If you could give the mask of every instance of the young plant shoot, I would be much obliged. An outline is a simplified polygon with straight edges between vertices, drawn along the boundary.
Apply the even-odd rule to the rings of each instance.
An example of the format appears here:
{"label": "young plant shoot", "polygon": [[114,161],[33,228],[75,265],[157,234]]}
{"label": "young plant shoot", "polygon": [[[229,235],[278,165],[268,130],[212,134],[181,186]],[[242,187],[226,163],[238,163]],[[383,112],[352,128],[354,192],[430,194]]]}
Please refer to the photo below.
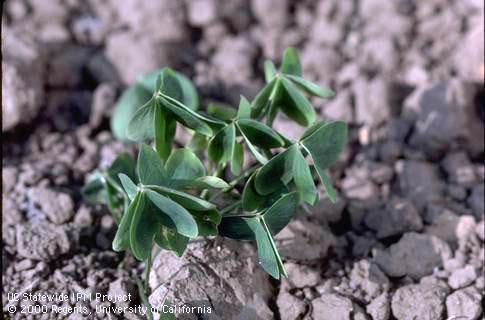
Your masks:
{"label": "young plant shoot", "polygon": [[[127,154],[120,155],[106,172],[95,172],[83,191],[89,200],[107,203],[118,226],[113,242],[114,251],[129,250],[139,260],[151,264],[151,252],[155,244],[180,256],[184,253],[189,240],[201,236],[219,236],[255,242],[261,267],[276,280],[287,275],[274,238],[293,218],[300,204],[315,205],[319,198],[315,178],[321,183],[331,201],[336,201],[336,194],[326,170],[336,162],[347,141],[347,125],[340,121],[316,122],[316,111],[307,97],[331,98],[334,92],[302,78],[300,60],[295,49],[289,47],[284,52],[281,66],[278,70],[270,60],[264,63],[265,85],[252,102],[241,96],[238,109],[214,104],[208,106],[207,113],[198,110],[199,99],[192,83],[183,75],[168,68],[158,70],[143,77],[134,85],[125,91],[119,100],[113,115],[111,125],[114,136],[121,140],[141,143],[136,161]],[[271,127],[279,111],[308,130],[295,142]],[[182,125],[192,134],[192,141],[183,148],[176,148],[174,142],[176,130]],[[253,166],[243,168],[244,157],[250,154],[254,157]],[[228,176],[236,177],[226,183]]]}

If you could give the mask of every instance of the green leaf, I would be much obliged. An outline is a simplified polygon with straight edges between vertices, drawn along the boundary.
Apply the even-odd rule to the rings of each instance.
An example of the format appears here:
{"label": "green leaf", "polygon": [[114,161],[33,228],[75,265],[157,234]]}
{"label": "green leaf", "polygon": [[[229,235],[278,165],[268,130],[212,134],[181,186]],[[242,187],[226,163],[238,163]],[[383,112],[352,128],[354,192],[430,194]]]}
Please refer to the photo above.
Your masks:
{"label": "green leaf", "polygon": [[[158,220],[166,227],[170,227],[174,224],[178,233],[187,237],[195,238],[198,234],[197,224],[196,223],[192,216],[186,209],[170,199],[157,193],[151,190],[145,190],[146,194],[151,201],[163,214],[157,216]],[[167,215],[170,219],[172,223],[167,224],[166,221]]]}
{"label": "green leaf", "polygon": [[209,103],[208,108],[207,106],[207,111],[210,115],[214,116],[219,119],[228,121],[236,117],[237,115],[237,110],[236,110],[231,106],[218,103]]}
{"label": "green leaf", "polygon": [[295,147],[291,147],[272,158],[269,162],[262,167],[256,175],[255,180],[255,188],[258,193],[262,195],[268,195],[282,188],[291,181],[293,173],[293,166]]}
{"label": "green leaf", "polygon": [[141,75],[141,76],[137,77],[137,84],[143,87],[144,89],[145,90],[151,94],[153,94],[157,89],[157,81],[159,77],[159,76],[163,71],[165,69],[159,69],[152,71]]}
{"label": "green leaf", "polygon": [[294,216],[296,212],[299,203],[299,199],[298,192],[294,191],[283,196],[270,207],[263,215],[266,224],[270,231],[273,236],[277,235],[291,220]]}
{"label": "green leaf", "polygon": [[233,123],[227,125],[222,129],[210,140],[208,150],[208,155],[210,160],[218,164],[227,162],[231,160],[234,150],[236,135],[235,131],[235,127]]}
{"label": "green leaf", "polygon": [[137,110],[129,122],[126,131],[126,136],[130,139],[134,141],[145,141],[153,138],[155,134],[154,126],[155,112],[155,99],[151,98],[147,103]]}
{"label": "green leaf", "polygon": [[347,127],[345,123],[341,121],[336,121],[334,122],[329,122],[322,126],[310,135],[306,137],[301,141],[303,145],[308,151],[312,157],[314,164],[322,170],[327,168],[337,161],[340,154],[343,150],[347,139]]}
{"label": "green leaf", "polygon": [[199,105],[199,98],[195,87],[188,77],[180,73],[176,72],[177,77],[183,93],[183,98],[181,102],[186,106],[192,110],[197,110]]}
{"label": "green leaf", "polygon": [[157,152],[162,160],[166,160],[169,156],[171,152],[172,146],[172,142],[175,136],[176,132],[176,122],[167,111],[163,109],[158,100],[155,112],[154,124],[155,128],[155,144]]}
{"label": "green leaf", "polygon": [[128,208],[125,212],[122,217],[116,233],[112,244],[113,250],[118,252],[126,249],[130,247],[130,229],[132,222],[134,214],[139,204],[141,194],[137,193],[134,199],[131,203]]}
{"label": "green leaf", "polygon": [[185,148],[183,149],[178,149],[173,152],[168,159],[165,165],[165,170],[168,175],[171,179],[177,180],[191,180],[199,178],[205,176],[205,170],[204,166],[197,156],[190,150]]}
{"label": "green leaf", "polygon": [[193,182],[197,187],[202,188],[214,188],[221,189],[230,187],[228,183],[221,179],[217,177],[213,176],[205,176],[195,179]]}
{"label": "green leaf", "polygon": [[161,99],[161,104],[172,112],[179,122],[183,124],[187,127],[196,131],[200,133],[208,136],[212,135],[212,130],[201,118],[196,112],[190,109],[179,102],[163,94],[159,99]]}
{"label": "green leaf", "polygon": [[159,77],[157,81],[159,82],[160,86],[158,90],[162,93],[175,99],[179,101],[183,101],[183,92],[181,86],[177,77],[175,73],[172,69],[168,68],[164,68]]}
{"label": "green leaf", "polygon": [[141,192],[132,220],[130,230],[130,243],[133,254],[138,260],[143,261],[147,259],[151,252],[154,237],[157,230],[159,229],[160,225],[155,219],[152,214],[146,214],[152,212],[148,208],[149,204],[145,194]]}
{"label": "green leaf", "polygon": [[110,183],[121,192],[124,192],[121,188],[121,182],[119,178],[119,174],[122,173],[126,174],[130,179],[136,181],[136,175],[135,171],[136,165],[135,161],[130,155],[126,153],[122,153],[115,159],[111,165],[107,170],[107,177]]}
{"label": "green leaf", "polygon": [[207,201],[198,198],[192,195],[166,187],[155,185],[147,185],[145,187],[160,193],[167,196],[181,205],[187,209],[192,210],[206,211],[215,209],[215,205]]}
{"label": "green leaf", "polygon": [[274,278],[276,279],[280,279],[280,269],[278,259],[274,251],[271,236],[267,233],[259,219],[255,218],[244,218],[244,219],[254,233],[256,239],[259,261],[264,270]]}
{"label": "green leaf", "polygon": [[128,197],[132,202],[138,192],[138,188],[134,183],[128,176],[123,173],[120,173],[119,176],[120,181],[123,188]]}
{"label": "green leaf", "polygon": [[330,98],[335,96],[334,92],[328,88],[323,88],[316,84],[310,81],[304,79],[298,76],[291,75],[287,75],[285,76],[289,79],[296,85],[307,93],[313,96],[317,96],[323,98]]}
{"label": "green leaf", "polygon": [[311,126],[305,130],[300,139],[300,141],[311,135],[326,124],[325,120],[320,122],[316,123]]}
{"label": "green leaf", "polygon": [[247,99],[243,96],[241,94],[238,110],[237,117],[240,119],[250,118],[251,116],[251,105]]}
{"label": "green leaf", "polygon": [[248,223],[248,219],[252,218],[245,218],[237,216],[233,217],[229,216],[224,216],[221,222],[218,227],[219,235],[229,238],[239,240],[255,240],[255,235]]}
{"label": "green leaf", "polygon": [[210,210],[204,211],[192,210],[190,211],[194,218],[197,224],[199,232],[199,236],[212,236],[218,235],[218,231],[217,227],[221,221],[221,215],[218,210],[214,208]]}
{"label": "green leaf", "polygon": [[260,163],[264,165],[265,164],[268,162],[268,159],[260,153],[247,137],[244,132],[239,125],[237,121],[236,124],[236,125],[238,129],[246,143],[248,147],[251,152]]}
{"label": "green leaf", "polygon": [[278,79],[275,78],[262,89],[255,98],[252,103],[251,117],[254,118],[259,118],[266,110],[270,103],[270,97],[273,91],[273,89]]}
{"label": "green leaf", "polygon": [[305,159],[299,148],[296,148],[295,153],[293,170],[293,174],[294,182],[302,200],[306,202],[310,205],[314,205],[318,197],[318,193],[311,172],[310,168]]}
{"label": "green leaf", "polygon": [[156,234],[154,239],[158,246],[162,248],[167,250],[172,251],[179,257],[181,257],[186,249],[189,239],[189,238],[182,235],[171,229],[162,226],[160,231]]}
{"label": "green leaf", "polygon": [[164,184],[165,180],[165,173],[162,167],[160,159],[155,151],[149,146],[143,143],[139,152],[137,164],[137,172],[140,182],[145,185],[158,185]]}
{"label": "green leaf", "polygon": [[268,149],[273,148],[282,147],[285,143],[279,134],[272,129],[268,126],[260,122],[250,119],[241,119],[237,121],[240,128],[244,133],[245,137],[251,141],[251,143],[259,147]]}
{"label": "green leaf", "polygon": [[125,141],[130,141],[126,133],[128,125],[130,121],[138,109],[150,100],[152,95],[150,91],[148,91],[138,84],[135,84],[125,91],[118,100],[113,112],[110,123],[113,134],[118,140]]}
{"label": "green leaf", "polygon": [[238,143],[237,142],[234,146],[234,150],[231,161],[231,173],[237,176],[241,173],[244,161],[244,149],[242,144]]}
{"label": "green leaf", "polygon": [[301,76],[301,67],[299,57],[296,49],[289,47],[291,48],[286,48],[283,54],[282,64],[280,70],[281,72],[285,74],[289,74],[297,76]]}
{"label": "green leaf", "polygon": [[287,116],[295,121],[299,124],[303,126],[308,126],[312,124],[316,119],[316,115],[315,111],[313,107],[304,95],[301,94],[293,84],[286,79],[282,78],[281,83],[284,89],[282,93],[277,102],[275,102],[280,108]]}
{"label": "green leaf", "polygon": [[276,68],[273,62],[269,60],[266,60],[264,63],[264,72],[266,84],[272,81],[275,77],[277,73]]}
{"label": "green leaf", "polygon": [[187,147],[194,152],[198,153],[206,150],[208,146],[208,141],[207,136],[201,134],[197,132],[195,132],[192,137],[191,141]]}
{"label": "green leaf", "polygon": [[315,166],[315,168],[325,189],[326,193],[331,201],[333,203],[337,202],[336,201],[337,194],[334,188],[330,179],[323,169],[322,169],[317,166]]}
{"label": "green leaf", "polygon": [[264,207],[265,197],[258,194],[255,188],[254,183],[255,178],[257,171],[251,175],[247,182],[243,190],[242,199],[242,206],[244,210],[250,212]]}

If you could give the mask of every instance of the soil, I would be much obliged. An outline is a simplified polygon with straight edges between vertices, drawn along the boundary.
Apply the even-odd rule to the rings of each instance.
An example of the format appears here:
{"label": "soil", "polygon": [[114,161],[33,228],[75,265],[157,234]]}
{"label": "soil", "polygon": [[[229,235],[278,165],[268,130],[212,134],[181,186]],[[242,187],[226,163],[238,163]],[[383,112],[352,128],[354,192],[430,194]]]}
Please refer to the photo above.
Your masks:
{"label": "soil", "polygon": [[[470,0],[394,1],[186,0],[182,1],[116,0],[9,0],[4,4],[2,16],[2,243],[3,315],[9,319],[83,319],[82,313],[20,313],[21,308],[47,304],[33,301],[11,302],[6,293],[38,293],[131,294],[133,301],[66,301],[58,304],[67,307],[79,306],[93,312],[88,319],[144,319],[137,313],[94,313],[101,306],[139,306],[136,280],[146,268],[129,254],[112,252],[111,243],[116,227],[106,207],[88,204],[79,193],[91,170],[107,167],[121,151],[135,152],[136,146],[116,142],[109,129],[109,118],[118,95],[142,73],[167,65],[192,77],[203,100],[236,104],[240,93],[252,99],[263,83],[262,66],[265,57],[278,61],[284,48],[292,45],[300,50],[304,76],[337,91],[337,96],[330,101],[313,100],[321,119],[340,119],[350,122],[349,146],[330,173],[340,196],[334,205],[323,196],[316,207],[304,210],[276,237],[289,277],[280,281],[271,280],[258,265],[254,245],[218,238],[193,240],[182,259],[164,251],[156,256],[150,277],[151,303],[158,306],[167,296],[175,304],[211,307],[211,314],[180,314],[179,319],[311,319],[315,320],[366,319],[481,319],[484,285],[484,77],[484,1]],[[291,137],[299,136],[303,129],[280,116],[275,126]],[[19,311],[9,313],[11,305]]]}

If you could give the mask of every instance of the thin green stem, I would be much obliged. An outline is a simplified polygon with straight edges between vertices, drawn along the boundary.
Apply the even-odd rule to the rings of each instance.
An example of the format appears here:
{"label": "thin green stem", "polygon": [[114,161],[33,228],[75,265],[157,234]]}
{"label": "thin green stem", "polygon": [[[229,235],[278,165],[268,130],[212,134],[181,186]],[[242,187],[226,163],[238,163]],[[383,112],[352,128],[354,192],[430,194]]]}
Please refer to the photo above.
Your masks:
{"label": "thin green stem", "polygon": [[153,314],[151,310],[151,306],[148,300],[148,298],[145,292],[145,290],[144,286],[142,282],[138,276],[135,276],[135,280],[138,288],[138,292],[141,300],[147,309],[147,313],[146,315],[148,320],[153,320]]}
{"label": "thin green stem", "polygon": [[229,192],[229,191],[233,190],[240,181],[248,177],[249,176],[260,167],[260,165],[256,165],[245,171],[245,172],[229,182],[229,187],[228,187],[217,192],[209,199],[209,201],[213,201],[214,200],[223,193]]}
{"label": "thin green stem", "polygon": [[224,208],[220,211],[221,215],[223,215],[228,212],[229,212],[235,208],[241,205],[242,201],[243,200],[239,200],[230,205]]}

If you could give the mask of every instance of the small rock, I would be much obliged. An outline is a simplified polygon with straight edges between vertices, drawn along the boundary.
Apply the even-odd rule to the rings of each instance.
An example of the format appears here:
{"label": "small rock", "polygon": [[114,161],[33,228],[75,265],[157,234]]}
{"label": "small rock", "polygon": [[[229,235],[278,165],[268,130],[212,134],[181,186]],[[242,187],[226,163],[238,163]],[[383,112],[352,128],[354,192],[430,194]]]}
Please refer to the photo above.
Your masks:
{"label": "small rock", "polygon": [[356,319],[359,315],[364,318],[360,319],[366,319],[361,309],[349,299],[345,297],[335,294],[322,294],[320,297],[312,301],[313,313],[313,320],[351,320]]}
{"label": "small rock", "polygon": [[477,274],[474,267],[470,265],[468,265],[464,267],[453,271],[448,280],[448,282],[451,288],[455,289],[459,289],[467,286],[471,284],[476,280],[477,276]]}
{"label": "small rock", "polygon": [[411,320],[415,319],[426,320],[441,320],[445,308],[444,305],[446,295],[446,291],[439,286],[431,285],[409,285],[399,288],[395,293],[392,299],[392,314],[399,320]]}
{"label": "small rock", "polygon": [[[454,61],[459,77],[467,81],[474,81],[483,84],[485,75],[485,68],[483,56],[484,56],[484,47],[483,32],[484,28],[483,15],[483,7],[482,10],[482,15],[470,20],[475,22],[470,29],[465,35],[462,45],[459,46],[455,52],[453,61]],[[465,59],[462,57],[468,57]]]}
{"label": "small rock", "polygon": [[343,192],[347,198],[359,200],[372,203],[376,201],[378,197],[378,189],[374,183],[367,178],[367,171],[363,168],[356,168],[354,167],[347,170],[345,178],[341,182]]}
{"label": "small rock", "polygon": [[208,25],[213,22],[217,18],[218,14],[217,9],[218,11],[218,4],[213,0],[196,0],[188,2],[188,21],[192,26],[199,27],[203,27]]}
{"label": "small rock", "polygon": [[446,301],[447,315],[450,318],[461,318],[469,320],[474,320],[478,319],[482,313],[482,309],[481,302],[482,297],[480,293],[476,289],[472,287],[467,288],[456,291],[447,297]]}
{"label": "small rock", "polygon": [[62,255],[70,252],[73,246],[72,241],[72,237],[68,234],[64,228],[48,223],[37,223],[33,224],[20,224],[16,226],[16,231],[17,251],[19,256],[30,259],[37,260],[50,261],[55,259]]}
{"label": "small rock", "polygon": [[476,181],[476,176],[475,171],[473,165],[469,160],[465,152],[456,152],[447,155],[442,163],[443,167],[448,175],[450,181],[464,187],[470,187],[474,185]]}
{"label": "small rock", "polygon": [[44,100],[44,82],[45,66],[44,59],[39,49],[32,40],[27,38],[24,33],[21,35],[13,31],[4,29],[2,43],[2,133],[14,128],[20,124],[29,124],[37,115],[41,107]]}
{"label": "small rock", "polygon": [[335,245],[336,241],[335,237],[328,228],[303,220],[294,220],[283,229],[275,238],[277,242],[280,254],[284,258],[293,259],[299,261],[308,261],[321,259],[327,256],[328,249]]}
{"label": "small rock", "polygon": [[30,269],[34,267],[34,264],[32,260],[28,259],[23,259],[15,264],[15,270],[19,272],[22,271],[24,271]]}
{"label": "small rock", "polygon": [[309,287],[313,287],[317,285],[321,279],[318,271],[309,267],[304,265],[300,265],[288,262],[289,263],[285,263],[285,267],[289,276],[287,280],[292,285],[290,286],[298,288]]}
{"label": "small rock", "polygon": [[342,216],[346,203],[339,197],[335,203],[334,203],[327,198],[324,198],[321,200],[311,209],[317,219],[323,223],[327,222],[331,223],[335,223],[341,220]]}
{"label": "small rock", "polygon": [[272,29],[280,29],[284,27],[284,23],[287,18],[288,1],[286,0],[282,1],[280,0],[251,0],[251,8],[254,14],[258,20],[265,28]]}
{"label": "small rock", "polygon": [[402,165],[402,169],[398,170],[399,180],[399,185],[402,191],[414,204],[420,211],[423,207],[428,203],[441,198],[444,189],[444,185],[440,178],[438,168],[430,163],[422,161],[410,160],[405,160],[405,161],[397,163]]}
{"label": "small rock", "polygon": [[337,96],[323,105],[322,112],[324,117],[330,119],[335,120],[339,120],[349,122],[353,122],[352,115],[352,107],[350,94],[348,91],[339,92]]}
{"label": "small rock", "polygon": [[89,120],[89,124],[92,128],[96,128],[102,123],[103,117],[108,116],[109,111],[111,110],[115,103],[116,93],[116,88],[112,84],[106,83],[101,83],[95,90],[93,96],[93,100],[91,108],[91,112]]}
{"label": "small rock", "polygon": [[367,313],[371,316],[373,320],[388,320],[390,316],[391,312],[390,304],[387,293],[383,293],[377,297],[371,301],[371,302],[366,308]]}
{"label": "small rock", "polygon": [[470,206],[477,220],[483,220],[483,216],[485,215],[485,187],[483,183],[481,183],[473,187],[473,188],[471,193],[467,200],[468,205]]}
{"label": "small rock", "polygon": [[358,78],[354,83],[356,118],[357,123],[365,124],[371,126],[376,126],[386,121],[390,116],[387,81],[378,77],[370,82],[362,78]]}
{"label": "small rock", "polygon": [[83,205],[78,209],[74,218],[74,223],[81,226],[88,226],[92,224],[93,222],[93,218],[91,212],[91,211],[87,206]]}
{"label": "small rock", "polygon": [[410,231],[420,231],[423,227],[423,222],[418,212],[412,203],[404,199],[394,198],[391,202],[387,204],[385,209],[372,211],[367,214],[364,221],[369,228],[377,232],[377,238],[383,238],[401,234]]}
{"label": "small rock", "polygon": [[372,299],[376,297],[383,291],[387,291],[390,287],[390,283],[388,279],[385,275],[379,268],[377,265],[366,260],[362,260],[355,264],[351,272],[350,277],[350,284],[351,288],[356,289],[360,289],[364,291],[369,299]]}
{"label": "small rock", "polygon": [[73,217],[74,213],[74,205],[72,200],[70,196],[64,193],[56,192],[46,188],[41,187],[37,187],[29,190],[29,196],[32,202],[38,205],[44,214],[48,217],[51,222],[58,224],[62,224],[68,221]]}
{"label": "small rock", "polygon": [[391,181],[393,177],[394,173],[393,169],[392,167],[385,164],[375,162],[371,162],[368,169],[370,174],[371,179],[378,184],[382,184]]}
{"label": "small rock", "polygon": [[301,300],[295,297],[288,292],[280,292],[277,298],[276,302],[279,310],[281,320],[293,320],[298,318],[305,313],[306,309],[305,303]]}
{"label": "small rock", "polygon": [[403,235],[399,242],[390,246],[386,251],[378,251],[375,256],[375,261],[380,268],[389,276],[394,277],[399,277],[407,275],[415,279],[419,279],[424,276],[431,274],[434,268],[442,265],[444,260],[448,259],[451,255],[451,251],[448,245],[440,239],[434,236],[411,232]]}

